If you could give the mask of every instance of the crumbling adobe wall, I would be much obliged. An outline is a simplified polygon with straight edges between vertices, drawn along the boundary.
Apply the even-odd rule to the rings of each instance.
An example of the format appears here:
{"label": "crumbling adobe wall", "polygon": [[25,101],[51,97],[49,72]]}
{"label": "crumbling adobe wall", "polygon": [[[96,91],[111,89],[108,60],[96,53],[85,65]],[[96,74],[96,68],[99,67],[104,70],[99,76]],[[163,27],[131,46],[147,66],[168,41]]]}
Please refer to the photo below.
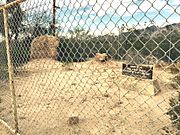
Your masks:
{"label": "crumbling adobe wall", "polygon": [[44,35],[37,37],[34,39],[33,40],[31,44],[31,48],[30,51],[31,53],[30,58],[31,60],[34,59],[46,58],[50,58],[55,59],[57,55],[57,48],[59,45],[59,39],[57,37],[48,35]]}

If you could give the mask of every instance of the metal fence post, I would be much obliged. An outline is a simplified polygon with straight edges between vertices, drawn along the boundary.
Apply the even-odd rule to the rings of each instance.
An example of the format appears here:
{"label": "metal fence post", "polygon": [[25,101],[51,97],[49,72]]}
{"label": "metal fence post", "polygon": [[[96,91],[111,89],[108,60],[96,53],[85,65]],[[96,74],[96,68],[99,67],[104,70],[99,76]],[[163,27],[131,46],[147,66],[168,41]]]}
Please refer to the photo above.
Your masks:
{"label": "metal fence post", "polygon": [[15,128],[15,134],[19,133],[18,132],[18,122],[17,111],[16,96],[14,85],[13,72],[13,66],[11,60],[10,50],[9,43],[8,25],[8,13],[6,8],[3,8],[4,24],[5,33],[6,49],[7,56],[8,66],[9,82],[10,90],[12,93],[12,102],[14,114]]}
{"label": "metal fence post", "polygon": [[56,30],[55,26],[56,22],[56,0],[53,0],[53,15],[52,28],[52,32],[55,37]]}

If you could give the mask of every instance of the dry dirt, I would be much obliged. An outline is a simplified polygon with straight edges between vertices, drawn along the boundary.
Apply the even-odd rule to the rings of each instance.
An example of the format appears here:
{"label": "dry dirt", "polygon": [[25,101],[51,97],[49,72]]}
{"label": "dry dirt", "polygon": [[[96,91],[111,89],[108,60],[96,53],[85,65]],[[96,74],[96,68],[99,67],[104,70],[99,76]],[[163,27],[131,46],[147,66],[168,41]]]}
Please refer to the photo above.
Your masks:
{"label": "dry dirt", "polygon": [[[20,134],[25,135],[111,135],[134,135],[132,134],[141,135],[152,135],[150,134],[159,135],[163,133],[162,128],[169,125],[170,121],[168,117],[165,113],[168,107],[169,97],[173,96],[178,89],[173,89],[170,84],[172,75],[168,72],[161,69],[155,69],[154,74],[154,79],[158,79],[162,91],[155,96],[151,96],[147,94],[142,94],[143,91],[147,91],[145,86],[152,85],[152,80],[144,80],[122,75],[121,70],[122,62],[110,61],[104,63],[100,63],[93,60],[79,63],[59,63],[61,62],[45,59],[41,60],[34,60],[23,66],[23,72],[19,72],[17,76],[15,76],[15,86],[17,98],[17,102]],[[8,113],[8,107],[3,110],[1,110],[0,115],[6,122],[12,125],[12,120]],[[74,125],[68,125],[68,118],[75,115],[79,117],[79,123]],[[2,101],[9,94],[8,90],[3,90],[4,93],[2,97]],[[1,102],[0,106],[5,103]],[[137,86],[143,86],[141,87],[135,87]]]}
{"label": "dry dirt", "polygon": [[9,133],[0,123],[0,135],[12,135],[10,134]]}
{"label": "dry dirt", "polygon": [[8,126],[4,124],[6,124],[4,121],[3,123],[1,119],[0,121],[0,135],[13,135],[13,130],[12,132],[9,128],[11,127],[6,127]]}

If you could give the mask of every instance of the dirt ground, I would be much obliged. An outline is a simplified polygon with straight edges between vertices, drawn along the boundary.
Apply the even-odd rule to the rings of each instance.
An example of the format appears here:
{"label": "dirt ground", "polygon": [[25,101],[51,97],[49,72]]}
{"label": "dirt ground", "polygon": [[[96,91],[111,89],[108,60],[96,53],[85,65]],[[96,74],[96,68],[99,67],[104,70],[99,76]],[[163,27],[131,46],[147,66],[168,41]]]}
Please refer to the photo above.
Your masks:
{"label": "dirt ground", "polygon": [[10,135],[5,128],[1,125],[0,126],[0,135]]}
{"label": "dirt ground", "polygon": [[0,135],[13,135],[13,133],[9,130],[8,129],[4,124],[0,122]]}
{"label": "dirt ground", "polygon": [[[30,62],[22,67],[22,71],[15,76],[15,86],[17,98],[17,102],[20,134],[25,135],[111,135],[141,135],[145,134],[150,135],[160,135],[164,134],[163,128],[170,125],[170,121],[168,117],[165,113],[169,106],[169,97],[174,96],[179,89],[175,89],[170,85],[171,83],[172,74],[159,68],[154,68],[154,79],[158,80],[161,90],[155,97],[147,94],[142,94],[147,87],[152,85],[152,80],[144,80],[122,75],[121,71],[122,66],[122,62],[112,61],[101,63],[91,60],[86,62],[76,63],[59,63],[61,62],[45,59],[41,60],[35,60]],[[0,103],[0,108],[2,105],[4,109],[0,111],[0,118],[4,119],[8,124],[12,125],[12,117],[8,117],[12,112],[8,113],[10,107],[5,107],[6,102],[3,102],[5,98],[9,94],[8,90],[3,90],[2,99],[2,103]],[[67,124],[70,116],[77,116],[79,119],[79,123],[74,125]]]}

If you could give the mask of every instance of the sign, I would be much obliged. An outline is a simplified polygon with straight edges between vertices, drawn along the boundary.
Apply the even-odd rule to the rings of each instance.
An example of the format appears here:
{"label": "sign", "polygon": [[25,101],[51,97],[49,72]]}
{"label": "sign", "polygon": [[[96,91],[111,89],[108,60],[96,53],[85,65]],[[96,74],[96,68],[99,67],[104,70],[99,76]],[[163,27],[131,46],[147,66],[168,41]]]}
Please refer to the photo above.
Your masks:
{"label": "sign", "polygon": [[126,75],[130,76],[137,77],[145,79],[152,79],[153,75],[153,66],[147,65],[138,65],[124,64],[123,62],[122,69],[122,75]]}

